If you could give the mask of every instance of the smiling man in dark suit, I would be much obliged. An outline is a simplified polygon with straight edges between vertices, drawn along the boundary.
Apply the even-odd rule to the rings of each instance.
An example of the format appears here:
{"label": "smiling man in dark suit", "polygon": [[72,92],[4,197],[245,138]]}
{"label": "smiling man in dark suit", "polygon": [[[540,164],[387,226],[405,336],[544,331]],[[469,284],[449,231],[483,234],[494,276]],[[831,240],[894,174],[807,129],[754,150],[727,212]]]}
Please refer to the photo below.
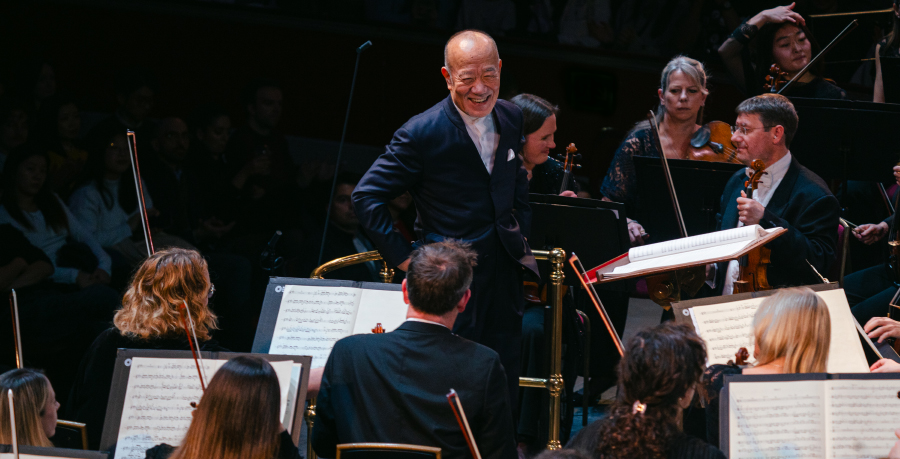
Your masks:
{"label": "smiling man in dark suit", "polygon": [[[719,218],[719,230],[757,224],[764,228],[783,227],[789,231],[765,246],[771,250],[771,263],[768,268],[768,280],[773,287],[814,284],[822,282],[808,264],[812,264],[819,273],[825,273],[835,258],[840,210],[839,204],[822,179],[792,157],[789,147],[799,122],[794,106],[786,97],[775,94],[765,94],[745,100],[736,109],[738,114],[732,139],[737,151],[737,158],[747,166],[756,158],[768,165],[753,196],[747,196],[743,188],[748,174],[740,170],[730,179],[723,193]],[[729,263],[719,263],[717,268],[716,291],[731,295],[739,268],[736,260]]]}
{"label": "smiling man in dark suit", "polygon": [[482,457],[494,459],[516,459],[517,455],[510,409],[506,392],[506,377],[497,353],[486,347],[452,334],[450,329],[470,298],[476,254],[463,243],[449,240],[417,248],[410,257],[408,274],[402,285],[404,300],[408,305],[407,320],[395,331],[383,334],[359,334],[336,342],[325,367],[317,400],[316,417],[311,437],[312,444],[318,456],[334,458],[337,444],[373,442],[412,444],[442,448],[442,457],[451,459],[471,457],[464,437],[446,397],[451,388],[457,391]]}
{"label": "smiling man in dark suit", "polygon": [[498,99],[502,63],[493,39],[483,32],[468,30],[452,35],[445,47],[445,65],[441,70],[451,94],[446,99],[410,120],[396,132],[390,144],[357,185],[352,197],[361,223],[388,263],[405,271],[412,247],[402,235],[394,230],[388,202],[407,191],[412,194],[417,211],[416,230],[419,245],[451,238],[467,241],[478,254],[469,306],[457,318],[453,331],[461,336],[485,345],[497,351],[506,370],[510,394],[517,394],[521,333],[521,316],[524,305],[522,277],[524,268],[537,273],[537,266],[526,239],[530,224],[527,174],[518,155],[523,142],[523,115],[514,104]]}

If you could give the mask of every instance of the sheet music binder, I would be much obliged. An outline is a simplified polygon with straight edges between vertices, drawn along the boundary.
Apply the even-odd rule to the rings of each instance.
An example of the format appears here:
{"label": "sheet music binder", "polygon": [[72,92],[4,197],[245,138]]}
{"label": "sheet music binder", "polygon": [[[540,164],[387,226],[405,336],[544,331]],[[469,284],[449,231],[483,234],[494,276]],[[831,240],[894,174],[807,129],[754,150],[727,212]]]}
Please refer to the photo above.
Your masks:
{"label": "sheet music binder", "polygon": [[719,449],[728,455],[730,438],[730,423],[729,419],[730,409],[729,384],[739,382],[773,382],[844,380],[893,380],[898,381],[898,390],[900,390],[900,373],[869,373],[839,374],[817,373],[808,373],[804,374],[784,374],[762,375],[724,375],[724,384],[720,394],[719,416],[720,440]]}
{"label": "sheet music binder", "polygon": [[291,285],[304,285],[322,287],[345,287],[366,289],[370,290],[401,291],[401,285],[369,282],[361,282],[341,280],[280,277],[270,277],[264,299],[256,333],[251,351],[255,353],[268,354],[272,341],[285,287]]}
{"label": "sheet music binder", "polygon": [[[191,351],[165,350],[119,349],[117,355],[108,404],[101,440],[101,450],[107,451],[117,443],[122,414],[125,406],[125,398],[130,372],[130,359],[135,357],[176,359],[194,362]],[[311,357],[305,356],[293,356],[228,352],[214,352],[202,351],[201,355],[203,360],[226,360],[243,355],[257,355],[271,362],[290,361],[303,366],[300,376],[300,383],[294,398],[295,402],[291,437],[295,445],[299,443],[300,434],[305,408],[305,403],[309,380],[309,372],[311,364]]]}
{"label": "sheet music binder", "polygon": [[[55,457],[85,459],[107,459],[108,456],[106,452],[60,448],[50,447],[37,447],[33,446],[19,445],[19,455],[29,455],[33,457]],[[11,445],[0,444],[0,454],[12,454],[12,449]]]}

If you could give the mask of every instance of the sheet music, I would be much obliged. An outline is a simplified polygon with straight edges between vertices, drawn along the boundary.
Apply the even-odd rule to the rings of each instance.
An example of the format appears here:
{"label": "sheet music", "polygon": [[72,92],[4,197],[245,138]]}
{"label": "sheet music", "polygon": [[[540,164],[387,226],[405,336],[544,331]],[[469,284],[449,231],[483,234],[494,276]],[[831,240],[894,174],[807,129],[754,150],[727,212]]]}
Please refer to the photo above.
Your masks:
{"label": "sheet music", "polygon": [[852,458],[885,457],[897,440],[894,431],[898,427],[895,420],[900,408],[898,393],[900,389],[900,380],[830,380],[825,382],[825,388],[829,401],[826,429],[831,433],[829,440],[830,450],[828,458]]}
{"label": "sheet music", "polygon": [[[77,459],[65,456],[53,456],[35,455],[29,454],[19,453],[19,458],[22,459]],[[0,453],[0,459],[14,459],[14,455],[11,453]]]}
{"label": "sheet music", "polygon": [[715,246],[730,245],[735,243],[753,241],[764,235],[765,231],[758,224],[693,236],[664,242],[635,247],[629,250],[629,260],[633,263],[637,261],[691,251]]}
{"label": "sheet music", "polygon": [[729,459],[782,458],[817,459],[826,457],[825,432],[825,404],[821,381],[792,381],[788,382],[745,382],[729,384]]}
{"label": "sheet music", "polygon": [[[195,364],[192,359],[179,359],[135,357],[131,359],[129,377],[116,445],[115,458],[143,459],[147,450],[162,442],[175,446],[180,444],[193,419],[191,402],[200,402],[203,393],[199,381]],[[271,362],[278,378],[281,392],[281,413],[288,411],[288,391],[292,385],[291,378],[295,364],[291,361]],[[228,360],[216,359],[204,359],[202,363],[210,379]]]}
{"label": "sheet music", "polygon": [[402,291],[388,290],[362,289],[358,312],[352,334],[362,334],[371,333],[378,323],[381,323],[386,332],[393,331],[406,320],[407,306],[403,301]]}
{"label": "sheet music", "polygon": [[706,343],[708,356],[707,365],[720,364],[725,364],[730,360],[734,360],[736,352],[742,347],[748,348],[751,358],[750,363],[756,364],[753,354],[755,348],[752,333],[752,320],[762,300],[761,298],[746,300],[693,308],[689,309],[697,332]]}
{"label": "sheet music", "polygon": [[362,289],[347,287],[324,287],[304,285],[286,285],[283,294],[269,351],[272,354],[297,355],[312,355],[312,368],[323,367],[336,341],[351,334],[354,328],[355,319],[359,306]]}
{"label": "sheet music", "polygon": [[854,320],[843,288],[833,290],[816,292],[827,304],[831,321],[831,342],[829,350],[829,357],[826,368],[827,373],[869,373],[869,366],[859,339]]}

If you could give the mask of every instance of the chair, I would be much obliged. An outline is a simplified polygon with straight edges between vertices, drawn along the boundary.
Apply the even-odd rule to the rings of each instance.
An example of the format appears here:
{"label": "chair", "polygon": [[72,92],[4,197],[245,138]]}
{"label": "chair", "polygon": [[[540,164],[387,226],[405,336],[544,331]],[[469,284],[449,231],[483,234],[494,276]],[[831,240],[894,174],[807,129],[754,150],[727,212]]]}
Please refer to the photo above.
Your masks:
{"label": "chair", "polygon": [[381,443],[352,443],[350,444],[341,444],[337,445],[336,459],[441,459],[441,449],[436,447],[403,444]]}
{"label": "chair", "polygon": [[88,449],[88,437],[86,428],[86,424],[72,421],[58,420],[57,423],[57,431],[53,442],[62,441],[65,447],[79,443],[81,444],[81,449],[86,450]]}

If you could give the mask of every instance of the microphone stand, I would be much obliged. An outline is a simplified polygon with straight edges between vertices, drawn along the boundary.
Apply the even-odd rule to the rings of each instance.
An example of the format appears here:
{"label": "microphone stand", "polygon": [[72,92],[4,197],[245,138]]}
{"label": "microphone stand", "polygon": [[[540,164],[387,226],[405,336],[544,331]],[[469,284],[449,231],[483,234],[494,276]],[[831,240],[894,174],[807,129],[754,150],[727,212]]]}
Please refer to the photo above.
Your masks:
{"label": "microphone stand", "polygon": [[317,266],[321,266],[325,246],[326,238],[331,211],[341,159],[342,151],[348,124],[350,111],[354,92],[360,57],[363,52],[372,46],[372,42],[368,41],[357,48],[357,54],[352,81],[350,94],[338,152],[333,180],[328,204],[320,249]]}

